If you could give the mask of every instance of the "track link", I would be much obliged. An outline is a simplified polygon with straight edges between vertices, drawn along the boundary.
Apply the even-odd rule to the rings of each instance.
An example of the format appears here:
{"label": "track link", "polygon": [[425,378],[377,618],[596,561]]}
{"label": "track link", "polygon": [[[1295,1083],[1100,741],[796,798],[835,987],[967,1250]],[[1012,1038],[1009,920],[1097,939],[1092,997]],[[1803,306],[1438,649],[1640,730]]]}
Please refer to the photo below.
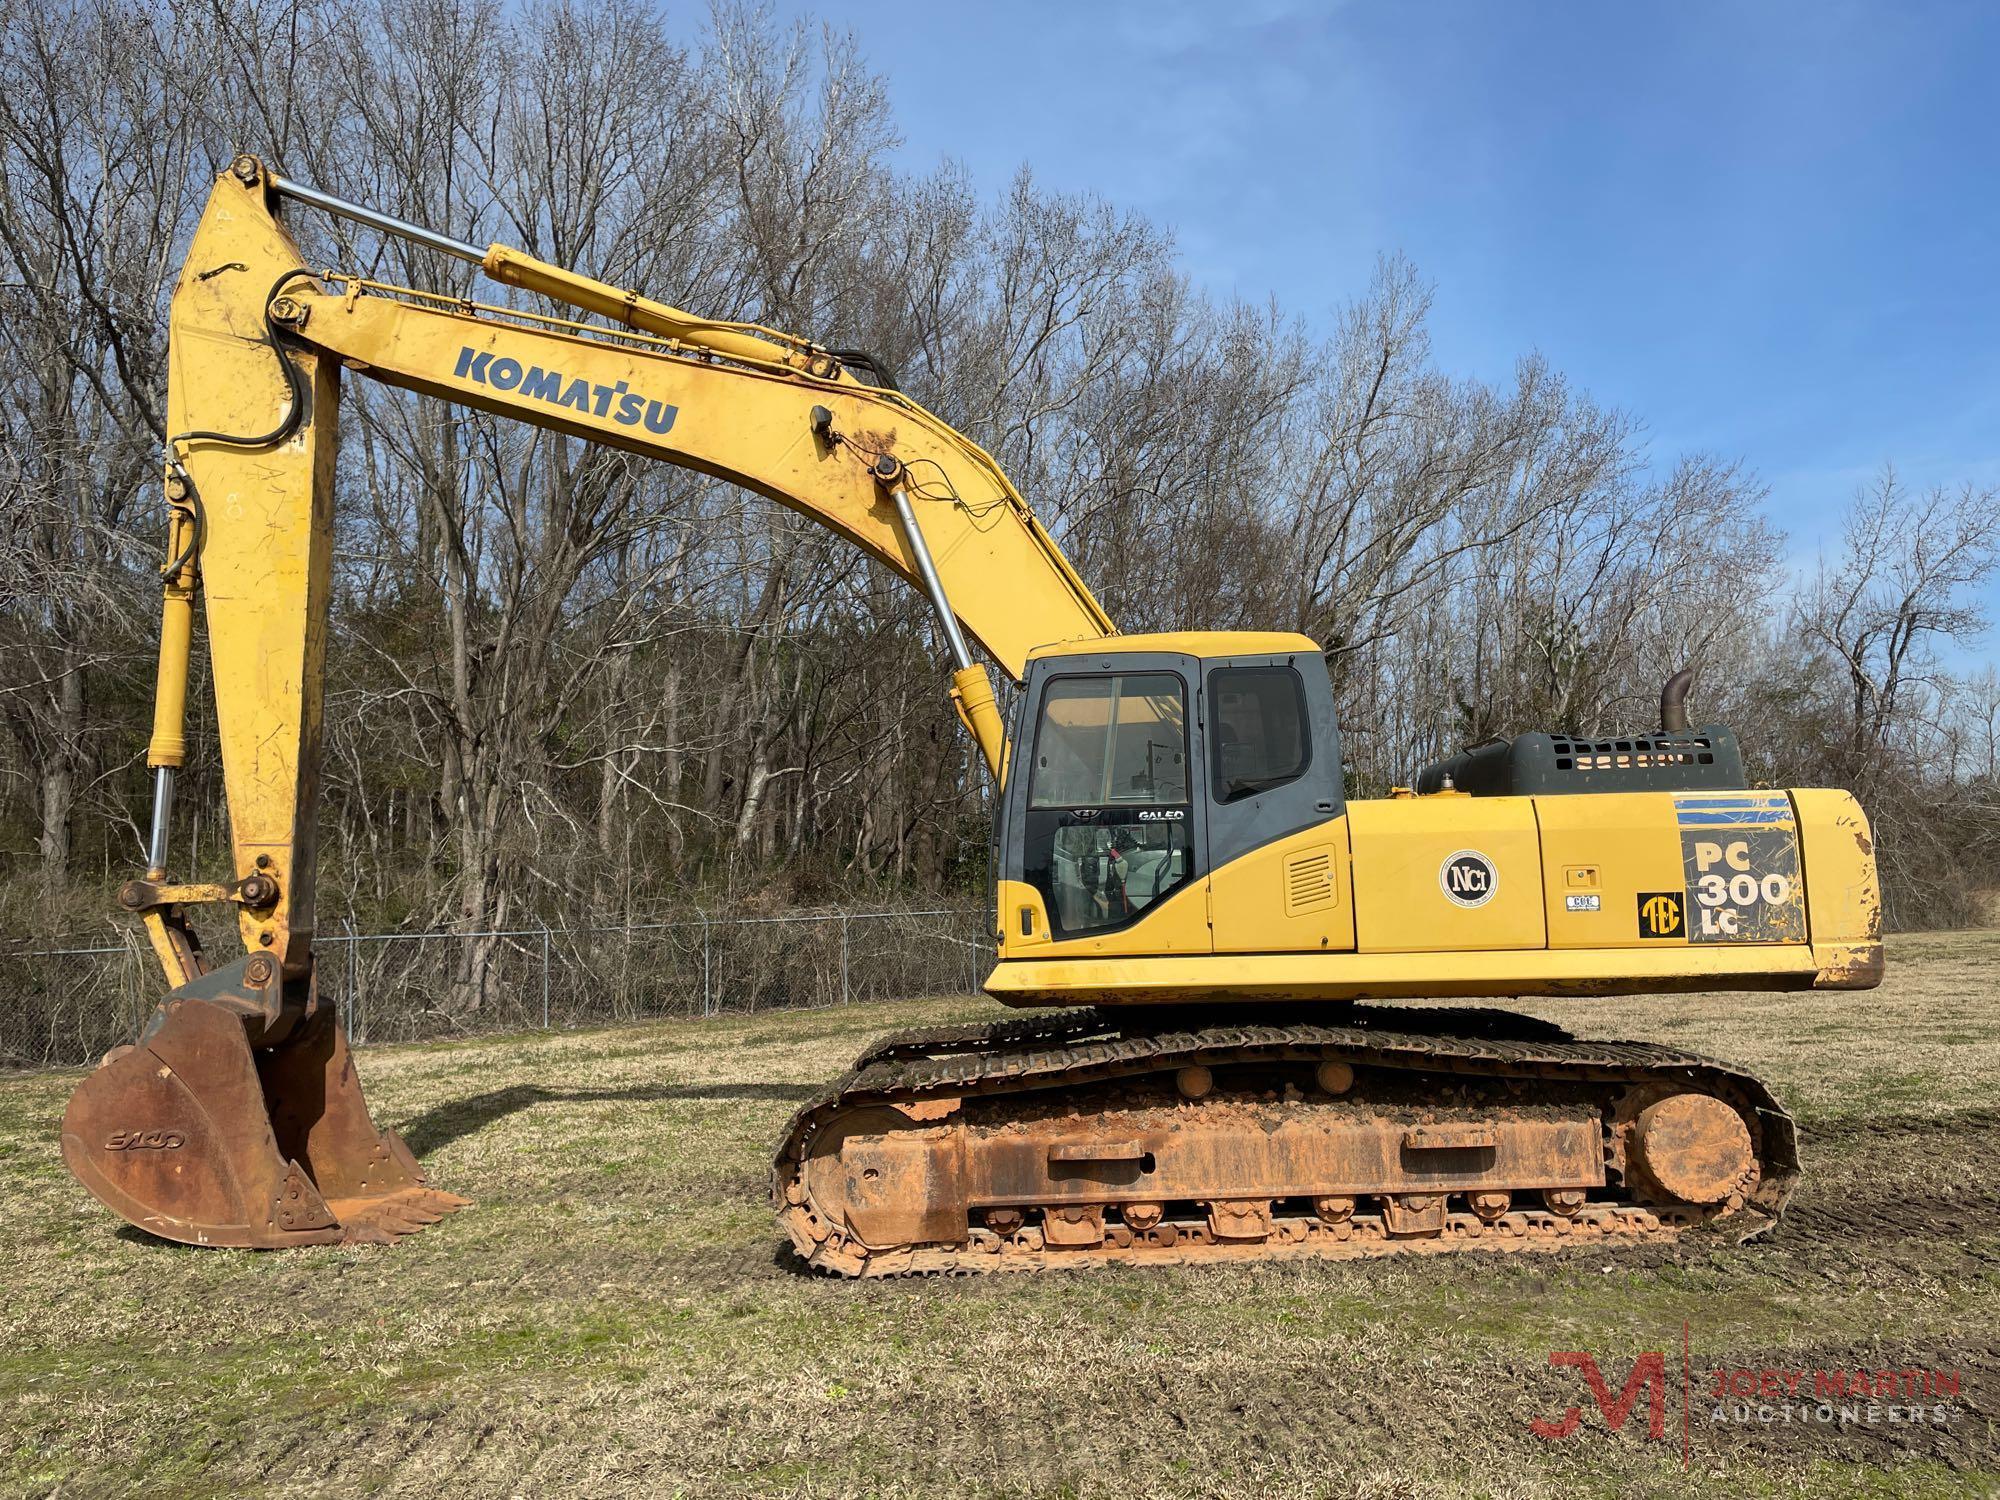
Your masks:
{"label": "track link", "polygon": [[[1170,1264],[1561,1248],[1592,1237],[1627,1242],[1671,1237],[1689,1226],[1741,1213],[1751,1238],[1776,1222],[1799,1175],[1794,1121],[1759,1079],[1715,1059],[1646,1043],[1579,1041],[1547,1022],[1499,1010],[1355,1007],[1328,1025],[1288,1023],[1263,1010],[1247,1024],[1187,1027],[1185,1011],[1090,1008],[986,1024],[893,1033],[864,1049],[853,1069],[796,1112],[774,1163],[773,1204],[796,1249],[813,1266],[842,1275],[965,1274],[1110,1264]],[[1077,1101],[1120,1089],[1160,1089],[1185,1068],[1263,1077],[1288,1069],[1304,1074],[1333,1060],[1409,1099],[1496,1088],[1511,1102],[1491,1112],[1501,1124],[1532,1117],[1551,1100],[1601,1112],[1609,1168],[1603,1186],[1563,1212],[1510,1206],[1504,1213],[1445,1212],[1424,1232],[1409,1233],[1390,1200],[1331,1219],[1294,1198],[1268,1203],[1256,1239],[1240,1238],[1181,1208],[1150,1224],[1105,1222],[1099,1243],[1053,1246],[1037,1226],[1015,1215],[982,1225],[979,1213],[941,1238],[870,1244],[853,1231],[840,1204],[814,1201],[807,1168],[864,1111],[896,1110],[915,1122],[947,1119],[960,1110],[1006,1126],[1067,1110],[1071,1120],[1088,1122]],[[1745,1122],[1754,1164],[1722,1202],[1681,1203],[1628,1169],[1621,1152],[1632,1100],[1690,1093],[1720,1099]],[[1206,1103],[1185,1106],[1194,1120],[1209,1112]]]}

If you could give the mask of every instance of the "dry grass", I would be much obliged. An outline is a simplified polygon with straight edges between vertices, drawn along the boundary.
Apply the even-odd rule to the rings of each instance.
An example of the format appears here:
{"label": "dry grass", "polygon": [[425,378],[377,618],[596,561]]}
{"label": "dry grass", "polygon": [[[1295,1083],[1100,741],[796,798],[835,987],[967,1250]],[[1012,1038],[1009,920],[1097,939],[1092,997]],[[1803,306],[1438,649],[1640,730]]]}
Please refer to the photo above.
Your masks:
{"label": "dry grass", "polygon": [[[988,1013],[966,999],[367,1051],[362,1063],[378,1116],[401,1127],[441,1180],[479,1205],[393,1251],[327,1249],[266,1256],[188,1251],[117,1229],[56,1163],[54,1128],[73,1073],[0,1082],[0,1190],[8,1268],[0,1331],[0,1491],[28,1494],[934,1494],[1210,1495],[1662,1493],[1991,1493],[2000,1479],[1993,1424],[1999,1338],[2000,934],[1906,936],[1892,947],[1890,983],[1875,994],[1562,1002],[1531,1007],[1589,1035],[1643,1034],[1754,1065],[1801,1117],[1811,1177],[1784,1232],[1762,1247],[1703,1242],[1628,1261],[1597,1253],[844,1285],[798,1275],[778,1247],[764,1199],[766,1155],[795,1102],[880,1029]],[[1948,1426],[1828,1430],[1714,1424],[1696,1402],[1691,1475],[1675,1442],[1605,1432],[1574,1374],[1547,1368],[1551,1349],[1594,1349],[1615,1385],[1640,1350],[1678,1350],[1683,1319],[1692,1327],[1694,1379],[1718,1366],[1939,1365],[1964,1369],[1968,1388]],[[1581,1400],[1586,1430],[1559,1444],[1532,1437],[1526,1423]]]}

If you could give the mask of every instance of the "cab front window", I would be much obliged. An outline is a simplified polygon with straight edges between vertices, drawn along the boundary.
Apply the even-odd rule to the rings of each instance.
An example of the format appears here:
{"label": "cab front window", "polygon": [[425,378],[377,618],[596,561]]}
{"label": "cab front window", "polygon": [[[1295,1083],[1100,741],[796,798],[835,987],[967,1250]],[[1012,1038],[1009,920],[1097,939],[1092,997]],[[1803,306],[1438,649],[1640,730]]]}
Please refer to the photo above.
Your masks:
{"label": "cab front window", "polygon": [[1123,926],[1187,880],[1192,871],[1185,689],[1178,675],[1155,672],[1055,679],[1047,687],[1037,725],[1029,795],[1027,876],[1043,893],[1055,937],[1074,936]]}
{"label": "cab front window", "polygon": [[1164,672],[1056,679],[1046,691],[1037,738],[1030,806],[1037,808],[1187,803],[1185,697],[1178,677]]}

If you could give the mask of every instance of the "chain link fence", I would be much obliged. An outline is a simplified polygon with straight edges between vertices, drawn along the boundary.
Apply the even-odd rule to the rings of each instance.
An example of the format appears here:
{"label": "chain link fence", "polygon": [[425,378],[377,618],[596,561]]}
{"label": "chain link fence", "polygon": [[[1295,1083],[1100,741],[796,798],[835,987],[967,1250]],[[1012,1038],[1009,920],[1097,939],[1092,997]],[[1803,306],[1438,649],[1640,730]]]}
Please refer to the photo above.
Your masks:
{"label": "chain link fence", "polygon": [[[846,912],[724,918],[701,912],[674,920],[615,927],[547,928],[538,925],[484,933],[426,932],[359,933],[339,922],[315,936],[321,990],[339,1002],[350,1038],[357,1044],[532,1029],[565,1029],[640,1020],[976,992],[991,962],[990,914],[981,907]],[[0,1070],[85,1064],[137,1034],[163,992],[163,977],[143,937],[134,931],[119,945],[0,943]]]}

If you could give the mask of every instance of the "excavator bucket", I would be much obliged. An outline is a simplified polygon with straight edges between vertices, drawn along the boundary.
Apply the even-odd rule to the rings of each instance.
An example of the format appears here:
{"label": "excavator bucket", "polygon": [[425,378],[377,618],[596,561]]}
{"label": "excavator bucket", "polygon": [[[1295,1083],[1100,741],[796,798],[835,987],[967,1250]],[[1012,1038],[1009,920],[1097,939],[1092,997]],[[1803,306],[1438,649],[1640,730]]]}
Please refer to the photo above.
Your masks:
{"label": "excavator bucket", "polygon": [[378,1131],[369,1115],[332,1002],[319,1000],[312,978],[287,983],[269,955],[252,955],[170,992],[135,1045],[115,1050],[72,1096],[62,1126],[62,1154],[71,1171],[103,1204],[149,1234],[194,1245],[265,1248],[334,1243],[388,1243],[435,1222],[468,1201],[430,1187],[408,1146],[392,1131]]}

